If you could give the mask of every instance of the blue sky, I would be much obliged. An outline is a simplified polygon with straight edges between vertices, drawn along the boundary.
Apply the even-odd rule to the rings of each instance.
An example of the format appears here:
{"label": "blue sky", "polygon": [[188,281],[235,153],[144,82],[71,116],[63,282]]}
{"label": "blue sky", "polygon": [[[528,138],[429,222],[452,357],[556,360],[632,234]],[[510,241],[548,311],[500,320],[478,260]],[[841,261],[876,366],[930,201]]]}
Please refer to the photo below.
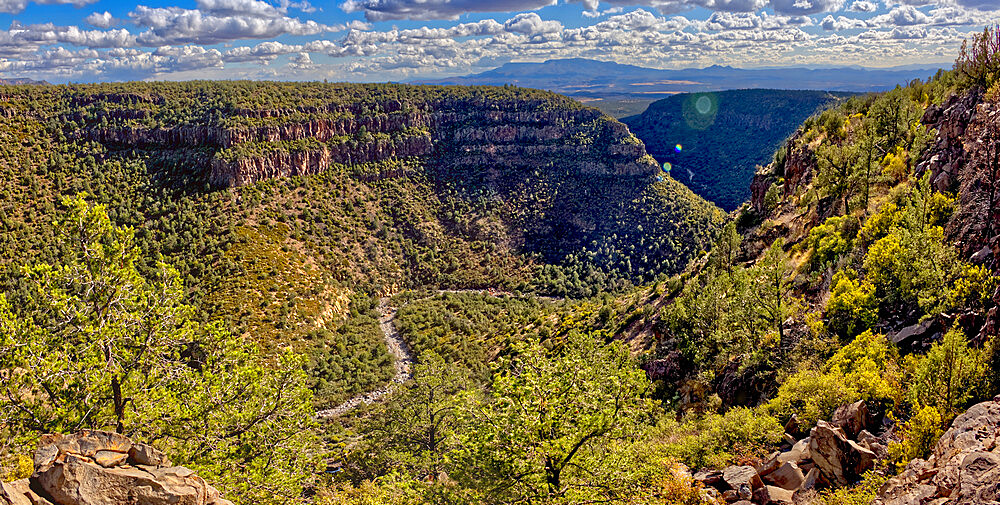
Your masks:
{"label": "blue sky", "polygon": [[947,64],[954,59],[963,38],[1000,19],[1000,0],[363,0],[150,0],[132,4],[113,0],[0,0],[0,69],[0,77],[26,77],[57,82],[206,78],[356,81],[381,81],[457,75],[487,70],[508,61],[542,61],[555,58],[582,57],[660,68],[700,67],[717,64],[745,67],[797,65],[858,65],[876,67]]}

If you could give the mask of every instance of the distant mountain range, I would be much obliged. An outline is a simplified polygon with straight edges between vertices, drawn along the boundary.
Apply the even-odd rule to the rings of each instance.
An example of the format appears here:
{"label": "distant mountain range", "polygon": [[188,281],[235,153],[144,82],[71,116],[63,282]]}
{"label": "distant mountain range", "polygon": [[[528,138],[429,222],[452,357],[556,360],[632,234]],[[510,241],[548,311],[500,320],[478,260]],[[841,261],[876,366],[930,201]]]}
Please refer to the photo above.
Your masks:
{"label": "distant mountain range", "polygon": [[466,76],[414,81],[424,84],[497,85],[509,84],[550,90],[576,97],[606,98],[630,96],[634,98],[644,96],[653,99],[684,92],[698,92],[754,88],[844,91],[880,91],[906,84],[916,78],[926,78],[938,71],[936,67],[915,68],[911,66],[880,69],[851,66],[831,68],[784,67],[747,69],[715,65],[704,68],[665,70],[579,58],[550,60],[540,63],[508,63],[493,70]]}
{"label": "distant mountain range", "polygon": [[27,78],[0,78],[0,85],[48,85],[51,84],[44,80],[40,81]]}

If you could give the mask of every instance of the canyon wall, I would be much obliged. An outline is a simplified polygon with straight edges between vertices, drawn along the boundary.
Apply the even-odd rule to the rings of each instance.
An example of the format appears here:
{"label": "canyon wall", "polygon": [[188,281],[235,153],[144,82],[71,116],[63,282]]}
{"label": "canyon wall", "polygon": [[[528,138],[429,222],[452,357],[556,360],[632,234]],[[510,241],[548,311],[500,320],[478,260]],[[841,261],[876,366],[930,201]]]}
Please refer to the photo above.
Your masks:
{"label": "canyon wall", "polygon": [[[139,127],[151,113],[129,105],[147,105],[154,99],[130,96],[80,97],[77,101],[102,100],[116,105],[99,124],[90,124],[78,130],[77,136],[115,148],[135,147],[205,149],[211,151],[210,161],[204,168],[207,180],[217,187],[240,186],[275,177],[316,174],[336,164],[349,165],[386,160],[395,157],[435,157],[449,173],[479,172],[501,168],[506,171],[532,170],[568,162],[581,174],[600,176],[653,176],[659,169],[627,127],[594,109],[559,107],[539,101],[446,99],[420,103],[392,100],[371,103],[275,110],[247,110],[217,111],[221,119],[203,124],[180,124],[162,127]],[[88,124],[82,112],[65,119]]]}

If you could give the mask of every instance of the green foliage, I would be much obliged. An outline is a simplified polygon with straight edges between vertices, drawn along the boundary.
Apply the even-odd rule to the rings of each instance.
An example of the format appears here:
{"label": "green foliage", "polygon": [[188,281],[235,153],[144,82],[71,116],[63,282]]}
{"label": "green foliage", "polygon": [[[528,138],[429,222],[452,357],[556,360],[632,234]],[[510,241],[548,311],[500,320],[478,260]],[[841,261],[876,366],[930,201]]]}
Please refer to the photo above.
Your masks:
{"label": "green foliage", "polygon": [[795,414],[804,425],[810,425],[821,419],[827,419],[836,407],[859,400],[864,400],[888,406],[898,403],[901,380],[898,364],[898,354],[892,345],[883,335],[874,333],[869,330],[859,335],[849,344],[841,348],[819,369],[807,367],[790,376],[781,386],[777,394],[767,405],[767,410],[780,419],[785,419]]}
{"label": "green foliage", "polygon": [[641,418],[652,408],[641,396],[648,389],[648,379],[632,362],[625,347],[619,343],[601,345],[588,335],[573,334],[562,348],[551,353],[536,343],[520,346],[494,380],[486,395],[469,406],[469,430],[462,435],[462,451],[456,455],[456,472],[450,474],[465,485],[484,491],[490,503],[559,498],[570,501],[588,500],[601,493],[602,475],[608,470],[602,462],[603,449],[636,436]]}
{"label": "green foliage", "polygon": [[848,270],[840,270],[834,274],[830,296],[826,309],[826,313],[829,320],[827,326],[829,330],[843,338],[850,338],[870,328],[878,321],[878,301],[875,296],[875,286],[864,280],[857,279],[855,272]]}
{"label": "green foliage", "polygon": [[[869,248],[863,262],[866,278],[876,287],[878,296],[883,298],[883,303],[916,303],[925,314],[933,314],[948,309],[957,298],[952,293],[955,283],[964,273],[963,263],[959,260],[955,248],[946,241],[943,228],[938,224],[950,214],[951,198],[931,191],[926,176],[901,197],[901,205],[891,207],[887,205],[872,217],[877,221],[863,225],[862,234],[870,240],[880,236]],[[968,296],[967,284],[960,297]]]}
{"label": "green foliage", "polygon": [[878,495],[880,488],[889,480],[890,476],[876,470],[872,470],[865,473],[862,477],[861,482],[852,487],[846,487],[829,490],[822,495],[822,503],[825,505],[868,505],[872,503]]}
{"label": "green foliage", "polygon": [[320,343],[311,351],[307,366],[310,388],[314,394],[317,409],[330,408],[357,394],[376,389],[390,380],[394,374],[393,359],[384,345],[383,335],[379,327],[375,300],[358,295],[351,303],[351,313],[347,320],[335,331],[319,329],[306,334],[304,338]]}
{"label": "green foliage", "polygon": [[755,265],[750,267],[711,264],[686,283],[677,297],[661,311],[660,318],[665,331],[678,340],[679,348],[696,368],[713,370],[722,369],[732,358],[740,359],[744,367],[780,359],[778,351],[787,338],[785,325],[789,319],[797,320],[802,312],[802,301],[791,295],[790,268],[787,256],[783,249],[783,242],[779,239],[768,248]]}
{"label": "green foliage", "polygon": [[980,351],[970,348],[966,339],[961,330],[956,328],[947,332],[940,342],[936,342],[925,355],[911,358],[912,375],[907,394],[908,400],[917,408],[928,406],[934,407],[943,415],[950,417],[962,409],[985,386],[988,370]]}
{"label": "green foliage", "polygon": [[811,262],[818,267],[826,266],[834,262],[842,255],[850,251],[853,236],[857,231],[857,221],[850,216],[832,216],[823,223],[812,228],[809,233],[809,245],[811,249]]}
{"label": "green foliage", "polygon": [[161,262],[155,275],[146,278],[135,265],[140,255],[131,229],[112,226],[104,206],[88,204],[83,197],[63,200],[68,210],[57,226],[68,253],[58,265],[38,264],[24,269],[31,288],[31,305],[39,308],[33,319],[15,315],[3,294],[0,299],[0,380],[3,434],[27,448],[40,433],[63,433],[85,428],[110,429],[143,440],[159,440],[175,460],[193,466],[236,498],[265,503],[293,502],[301,498],[303,486],[312,478],[318,447],[311,429],[313,412],[300,356],[285,352],[265,362],[254,345],[235,338],[216,325],[202,325],[191,319],[192,308],[182,303],[183,289],[176,271]]}
{"label": "green foliage", "polygon": [[366,434],[360,445],[353,450],[348,462],[354,473],[363,477],[375,477],[395,470],[421,479],[434,478],[447,467],[452,451],[458,450],[459,434],[462,427],[463,391],[475,389],[476,385],[471,373],[459,364],[445,361],[432,350],[421,354],[421,363],[414,367],[412,381],[399,386],[385,404],[379,406],[371,416],[363,420],[362,432]]}
{"label": "green foliage", "polygon": [[957,308],[968,308],[982,306],[988,303],[996,290],[1000,279],[986,268],[980,265],[972,265],[964,264],[950,292],[950,305]]}
{"label": "green foliage", "polygon": [[23,454],[18,454],[5,457],[0,463],[0,482],[11,482],[30,477],[34,470],[33,459]]}
{"label": "green foliage", "polygon": [[981,34],[975,34],[970,44],[968,40],[963,41],[961,52],[955,63],[955,68],[964,87],[979,86],[987,88],[1000,78],[1000,31],[995,27],[987,26]]}
{"label": "green foliage", "polygon": [[779,419],[787,419],[795,414],[803,424],[808,425],[818,420],[827,418],[839,406],[856,401],[858,393],[838,379],[842,378],[812,368],[805,368],[788,377],[781,385],[776,396],[766,404],[769,412]]}
{"label": "green foliage", "polygon": [[916,412],[905,424],[899,432],[899,440],[891,441],[888,446],[889,462],[897,472],[901,472],[911,460],[918,458],[927,458],[943,433],[944,420],[941,413],[933,406],[921,406]]}
{"label": "green foliage", "polygon": [[721,468],[748,459],[764,457],[775,445],[781,442],[784,429],[777,419],[768,414],[762,409],[736,407],[723,414],[690,415],[681,422],[670,419],[662,419],[657,427],[657,433],[666,440],[667,453],[693,468]]}

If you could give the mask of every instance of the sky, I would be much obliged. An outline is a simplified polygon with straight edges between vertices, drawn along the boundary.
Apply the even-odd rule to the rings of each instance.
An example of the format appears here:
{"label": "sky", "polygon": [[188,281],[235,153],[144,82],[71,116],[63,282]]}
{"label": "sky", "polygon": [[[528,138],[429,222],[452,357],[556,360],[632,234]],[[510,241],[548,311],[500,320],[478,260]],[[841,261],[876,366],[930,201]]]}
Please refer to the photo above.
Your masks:
{"label": "sky", "polygon": [[484,71],[508,62],[580,57],[666,69],[728,65],[738,67],[860,65],[870,67],[951,65],[964,38],[1000,20],[1000,0],[143,0],[138,4],[112,0],[0,0],[0,45],[0,78],[26,77],[55,83],[136,80],[224,79],[260,79],[382,82],[461,75]]}

